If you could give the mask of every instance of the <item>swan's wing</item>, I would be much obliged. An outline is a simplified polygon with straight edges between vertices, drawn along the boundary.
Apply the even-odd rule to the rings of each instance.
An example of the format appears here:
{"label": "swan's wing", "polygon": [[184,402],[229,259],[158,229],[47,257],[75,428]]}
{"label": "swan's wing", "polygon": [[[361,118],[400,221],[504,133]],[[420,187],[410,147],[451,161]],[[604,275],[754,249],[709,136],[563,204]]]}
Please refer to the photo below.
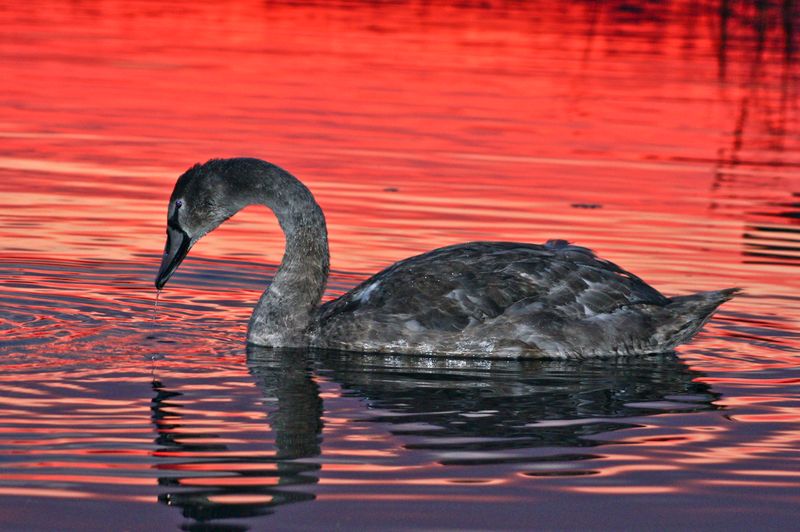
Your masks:
{"label": "swan's wing", "polygon": [[320,324],[365,320],[387,324],[398,321],[428,330],[457,331],[504,314],[520,316],[541,309],[564,318],[585,318],[629,305],[646,304],[664,305],[669,301],[655,289],[612,263],[598,258],[587,248],[571,245],[564,241],[551,241],[544,245],[492,242],[475,242],[442,248],[401,261],[375,275],[346,294],[322,306],[318,316]]}

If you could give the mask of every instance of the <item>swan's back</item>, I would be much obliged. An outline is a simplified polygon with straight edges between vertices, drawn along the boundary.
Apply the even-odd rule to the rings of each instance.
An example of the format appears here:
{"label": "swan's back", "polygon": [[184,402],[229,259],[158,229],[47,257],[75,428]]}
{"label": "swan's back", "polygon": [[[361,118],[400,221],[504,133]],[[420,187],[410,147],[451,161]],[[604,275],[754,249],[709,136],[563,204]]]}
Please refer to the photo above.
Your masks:
{"label": "swan's back", "polygon": [[350,350],[497,356],[556,356],[565,357],[644,353],[669,350],[695,333],[706,319],[707,315],[676,316],[672,301],[638,278],[610,262],[598,258],[590,250],[561,241],[551,241],[544,245],[497,242],[475,242],[442,248],[401,261],[372,277],[347,294],[322,306],[318,313],[311,343],[324,347]]}

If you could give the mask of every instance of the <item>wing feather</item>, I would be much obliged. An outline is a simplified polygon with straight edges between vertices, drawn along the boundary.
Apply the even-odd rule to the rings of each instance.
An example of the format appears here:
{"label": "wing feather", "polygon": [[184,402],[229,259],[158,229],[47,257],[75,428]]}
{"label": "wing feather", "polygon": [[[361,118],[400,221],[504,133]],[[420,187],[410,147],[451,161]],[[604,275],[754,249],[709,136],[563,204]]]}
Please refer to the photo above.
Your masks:
{"label": "wing feather", "polygon": [[319,324],[370,321],[388,324],[396,320],[410,326],[443,331],[459,331],[505,314],[518,315],[539,310],[557,314],[564,318],[584,318],[610,312],[621,307],[642,303],[665,305],[669,300],[637,277],[610,262],[597,258],[591,250],[562,241],[551,241],[543,245],[496,242],[475,242],[442,248],[398,262],[368,279],[343,296],[322,306],[318,316]]}

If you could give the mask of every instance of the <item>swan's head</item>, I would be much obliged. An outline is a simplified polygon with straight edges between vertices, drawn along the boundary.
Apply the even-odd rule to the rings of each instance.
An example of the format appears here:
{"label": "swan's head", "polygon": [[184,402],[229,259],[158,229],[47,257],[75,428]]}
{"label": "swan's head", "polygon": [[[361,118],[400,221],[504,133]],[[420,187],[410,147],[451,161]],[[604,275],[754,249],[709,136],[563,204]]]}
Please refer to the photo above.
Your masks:
{"label": "swan's head", "polygon": [[201,238],[233,215],[242,207],[229,190],[231,183],[225,179],[223,169],[216,166],[223,161],[210,161],[202,165],[195,165],[180,176],[177,181],[169,202],[167,222],[167,238],[161,265],[155,281],[156,288],[161,289],[184,259],[193,245]]}

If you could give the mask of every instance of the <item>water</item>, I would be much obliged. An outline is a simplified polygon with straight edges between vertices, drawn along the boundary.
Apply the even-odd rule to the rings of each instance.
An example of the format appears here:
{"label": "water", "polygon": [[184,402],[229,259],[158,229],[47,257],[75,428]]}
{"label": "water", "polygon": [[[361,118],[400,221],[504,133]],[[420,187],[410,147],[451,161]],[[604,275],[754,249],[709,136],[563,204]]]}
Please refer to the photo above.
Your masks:
{"label": "water", "polygon": [[[117,1],[63,3],[46,1],[7,4],[0,12],[0,525],[6,530],[437,528],[792,528],[797,524],[800,481],[800,146],[796,2],[463,2],[348,3]],[[445,244],[472,239],[539,241],[562,237],[593,248],[670,294],[742,285],[746,293],[726,305],[695,341],[666,357],[577,363],[482,361],[245,349],[244,334],[249,311],[280,260],[283,238],[265,209],[248,209],[199,244],[157,301],[153,281],[162,250],[167,197],[177,176],[196,160],[239,155],[260,156],[286,167],[309,184],[328,216],[334,274],[326,297],[332,297],[397,259]]]}

